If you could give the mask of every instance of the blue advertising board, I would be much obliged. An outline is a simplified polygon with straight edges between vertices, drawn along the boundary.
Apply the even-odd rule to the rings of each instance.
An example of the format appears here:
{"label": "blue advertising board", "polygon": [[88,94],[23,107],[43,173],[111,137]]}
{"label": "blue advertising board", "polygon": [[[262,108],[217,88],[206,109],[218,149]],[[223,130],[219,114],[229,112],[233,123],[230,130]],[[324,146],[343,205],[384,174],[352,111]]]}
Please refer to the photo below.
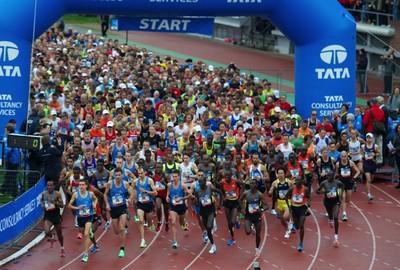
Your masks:
{"label": "blue advertising board", "polygon": [[1,245],[15,238],[16,237],[27,228],[36,222],[37,222],[40,217],[43,213],[43,210],[40,203],[41,194],[45,188],[45,181],[43,177],[35,186],[28,191],[23,194],[14,201],[0,207],[0,245]]}

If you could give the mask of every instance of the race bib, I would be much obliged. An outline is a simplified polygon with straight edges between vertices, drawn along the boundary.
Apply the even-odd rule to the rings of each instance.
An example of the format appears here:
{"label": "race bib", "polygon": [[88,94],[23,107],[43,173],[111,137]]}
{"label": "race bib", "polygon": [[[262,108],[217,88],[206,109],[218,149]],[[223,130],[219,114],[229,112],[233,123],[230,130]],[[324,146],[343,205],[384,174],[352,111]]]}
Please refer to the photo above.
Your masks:
{"label": "race bib", "polygon": [[307,160],[303,160],[302,162],[301,160],[301,165],[303,169],[308,169],[308,161]]}
{"label": "race bib", "polygon": [[237,195],[235,190],[229,190],[231,191],[226,191],[225,194],[226,198],[230,200],[235,200],[237,199]]}
{"label": "race bib", "polygon": [[83,217],[87,217],[90,216],[90,208],[89,208],[85,206],[84,207],[84,208],[79,210],[79,216]]}
{"label": "race bib", "polygon": [[50,211],[56,209],[55,205],[53,204],[55,203],[51,203],[47,201],[44,202],[46,211]]}
{"label": "race bib", "polygon": [[347,168],[347,167],[345,168],[341,168],[341,173],[340,171],[341,176],[347,178],[345,177],[350,177],[351,175],[351,168]]}
{"label": "race bib", "polygon": [[201,205],[205,207],[208,206],[210,206],[212,203],[210,194],[205,194],[201,196],[200,199]]}
{"label": "race bib", "polygon": [[115,206],[119,206],[123,204],[123,198],[121,194],[117,194],[113,196],[112,197],[112,204]]}
{"label": "race bib", "polygon": [[294,170],[290,170],[292,177],[296,177],[299,176],[300,172],[298,169],[292,169]]}
{"label": "race bib", "polygon": [[326,196],[327,198],[332,199],[337,197],[337,191],[335,187],[332,188],[328,190],[330,191],[326,194]]}
{"label": "race bib", "polygon": [[150,197],[149,195],[145,193],[141,193],[140,195],[139,193],[139,202],[142,203],[149,203],[150,201]]}
{"label": "race bib", "polygon": [[157,190],[165,190],[165,186],[160,182],[155,182],[155,186]]}
{"label": "race bib", "polygon": [[184,203],[184,201],[182,200],[178,201],[176,200],[180,197],[175,197],[173,198],[172,199],[172,204],[175,205],[180,205]]}
{"label": "race bib", "polygon": [[107,181],[103,180],[98,180],[97,183],[98,188],[100,189],[104,189],[106,185]]}
{"label": "race bib", "polygon": [[286,194],[287,192],[287,190],[280,190],[279,189],[278,194],[279,199],[285,199]]}
{"label": "race bib", "polygon": [[250,214],[253,214],[258,213],[258,212],[260,208],[258,203],[250,203],[252,204],[248,204],[248,210]]}
{"label": "race bib", "polygon": [[304,194],[293,194],[292,198],[292,202],[297,203],[298,203],[298,204],[303,202]]}

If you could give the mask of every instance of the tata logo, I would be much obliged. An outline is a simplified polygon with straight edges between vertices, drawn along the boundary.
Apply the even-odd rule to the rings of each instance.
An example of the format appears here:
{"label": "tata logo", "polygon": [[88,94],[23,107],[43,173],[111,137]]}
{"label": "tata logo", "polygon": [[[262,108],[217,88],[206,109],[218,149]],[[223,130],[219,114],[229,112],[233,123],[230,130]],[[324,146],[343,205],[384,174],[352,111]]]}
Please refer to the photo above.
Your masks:
{"label": "tata logo", "polygon": [[346,67],[341,67],[340,64],[344,63],[347,58],[347,50],[343,46],[339,45],[329,45],[321,50],[320,55],[321,61],[333,67],[327,68],[316,68],[315,70],[317,74],[317,79],[345,79],[350,77],[349,69]]}
{"label": "tata logo", "polygon": [[13,66],[11,62],[17,58],[19,54],[19,50],[18,46],[14,43],[9,41],[0,41],[0,77],[21,77],[20,67],[18,66]]}

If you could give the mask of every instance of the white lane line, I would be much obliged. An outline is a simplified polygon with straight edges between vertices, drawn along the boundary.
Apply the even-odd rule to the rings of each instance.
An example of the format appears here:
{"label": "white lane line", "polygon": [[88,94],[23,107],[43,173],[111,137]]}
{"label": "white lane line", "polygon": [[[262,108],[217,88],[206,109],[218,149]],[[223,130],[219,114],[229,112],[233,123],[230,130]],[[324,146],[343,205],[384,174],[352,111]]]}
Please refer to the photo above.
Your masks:
{"label": "white lane line", "polygon": [[310,264],[308,268],[306,269],[308,270],[312,269],[313,266],[318,256],[320,248],[321,242],[321,233],[319,224],[315,215],[313,211],[311,211],[311,213],[317,227],[318,238],[316,251],[315,251],[313,259]]}
{"label": "white lane line", "polygon": [[[268,234],[268,228],[266,218],[266,216],[263,217],[264,223],[264,227],[265,227],[264,231],[264,235],[260,249],[260,253],[262,254],[263,249],[266,243],[267,238]],[[254,258],[247,268],[246,269],[246,270],[253,269],[253,263],[259,258]]]}

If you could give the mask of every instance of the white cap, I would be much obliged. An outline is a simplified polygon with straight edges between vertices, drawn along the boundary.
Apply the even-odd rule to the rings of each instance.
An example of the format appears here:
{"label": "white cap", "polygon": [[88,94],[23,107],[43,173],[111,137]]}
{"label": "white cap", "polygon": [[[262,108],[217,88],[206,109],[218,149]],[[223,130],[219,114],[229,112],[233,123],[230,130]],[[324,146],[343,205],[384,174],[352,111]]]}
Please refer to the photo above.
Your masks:
{"label": "white cap", "polygon": [[107,110],[103,110],[102,114],[104,115],[105,114],[109,114],[109,111]]}
{"label": "white cap", "polygon": [[103,77],[99,77],[98,80],[100,83],[103,83],[104,79]]}
{"label": "white cap", "polygon": [[279,98],[280,94],[279,90],[274,90],[273,92],[275,97],[278,98]]}
{"label": "white cap", "polygon": [[274,112],[280,112],[278,113],[282,112],[281,108],[277,106],[274,108]]}
{"label": "white cap", "polygon": [[214,72],[214,68],[213,65],[209,65],[208,68],[208,70],[212,72],[213,70]]}
{"label": "white cap", "polygon": [[117,109],[122,107],[122,105],[121,100],[120,102],[119,100],[115,102],[115,106]]}
{"label": "white cap", "polygon": [[201,84],[200,81],[196,81],[195,84],[195,86],[197,86]]}
{"label": "white cap", "polygon": [[259,78],[258,77],[254,77],[254,83],[258,84],[259,82]]}
{"label": "white cap", "polygon": [[82,73],[82,75],[83,77],[87,77],[87,73]]}
{"label": "white cap", "polygon": [[131,105],[131,102],[129,100],[125,100],[124,103],[124,105]]}
{"label": "white cap", "polygon": [[200,132],[201,131],[201,127],[198,125],[197,125],[192,129],[196,132]]}
{"label": "white cap", "polygon": [[167,127],[174,127],[174,124],[172,122],[168,122],[167,125]]}
{"label": "white cap", "polygon": [[108,121],[107,123],[107,127],[113,127],[114,125],[115,124],[111,121]]}
{"label": "white cap", "polygon": [[120,83],[119,86],[119,88],[124,89],[128,88],[127,87],[125,83]]}
{"label": "white cap", "polygon": [[57,114],[56,110],[51,110],[50,115],[57,115]]}
{"label": "white cap", "polygon": [[367,132],[366,137],[370,137],[373,138],[374,137],[372,133],[368,133]]}

